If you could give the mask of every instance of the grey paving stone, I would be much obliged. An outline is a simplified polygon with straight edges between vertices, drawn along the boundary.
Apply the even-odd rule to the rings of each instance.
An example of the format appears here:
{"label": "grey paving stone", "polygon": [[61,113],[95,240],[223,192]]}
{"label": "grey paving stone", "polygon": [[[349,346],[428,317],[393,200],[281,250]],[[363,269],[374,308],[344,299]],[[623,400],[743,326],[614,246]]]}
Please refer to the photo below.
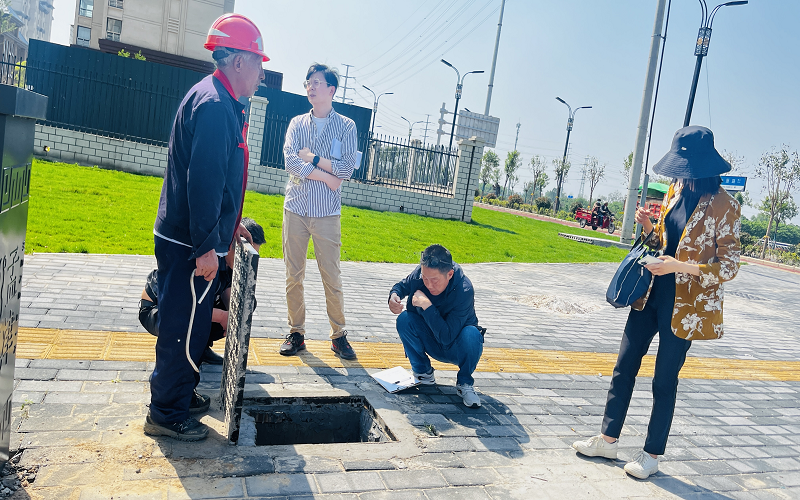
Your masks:
{"label": "grey paving stone", "polygon": [[348,472],[344,473],[321,474],[315,475],[321,493],[356,492],[361,492],[387,489],[377,472]]}
{"label": "grey paving stone", "polygon": [[318,490],[313,475],[295,474],[268,474],[264,475],[253,476],[245,478],[246,491],[248,495],[253,496],[297,495],[318,493]]}
{"label": "grey paving stone", "polygon": [[439,471],[450,485],[455,486],[464,486],[485,485],[494,484],[501,480],[500,476],[491,468],[465,468],[463,469],[442,469]]}
{"label": "grey paving stone", "polygon": [[343,464],[345,471],[374,470],[393,470],[397,467],[392,463],[385,460],[343,460]]}
{"label": "grey paving stone", "polygon": [[429,497],[426,497],[424,492],[420,490],[405,490],[401,491],[376,491],[359,494],[359,500],[425,500]]}
{"label": "grey paving stone", "polygon": [[69,360],[49,359],[35,359],[30,361],[29,368],[60,369],[89,369],[90,365],[90,361]]}
{"label": "grey paving stone", "polygon": [[62,392],[80,392],[82,388],[83,384],[81,381],[42,381],[22,380],[14,390],[21,392],[27,391],[42,392],[51,392],[55,391]]}
{"label": "grey paving stone", "polygon": [[90,369],[94,370],[117,371],[145,371],[146,366],[146,362],[124,361],[115,361],[95,360],[90,362]]}
{"label": "grey paving stone", "polygon": [[19,369],[21,368],[25,368],[29,366],[31,359],[17,358],[15,360],[15,368]]}
{"label": "grey paving stone", "polygon": [[275,470],[280,473],[316,473],[341,472],[343,468],[339,460],[324,457],[308,456],[293,456],[289,457],[274,457]]}
{"label": "grey paving stone", "polygon": [[63,380],[99,381],[110,381],[116,379],[118,375],[118,371],[108,370],[86,370],[60,369],[58,375],[58,379]]}
{"label": "grey paving stone", "polygon": [[36,380],[43,381],[55,379],[59,370],[55,369],[29,368],[16,368],[14,374],[15,379],[30,380]]}
{"label": "grey paving stone", "polygon": [[65,404],[80,404],[103,405],[108,404],[111,399],[111,395],[107,393],[86,393],[64,392],[49,392],[44,399],[44,404],[58,403]]}
{"label": "grey paving stone", "polygon": [[441,487],[446,487],[447,483],[440,473],[434,470],[422,470],[418,471],[406,470],[398,470],[394,471],[384,471],[379,474],[389,490],[415,489],[421,489]]}
{"label": "grey paving stone", "polygon": [[449,488],[429,490],[425,490],[428,499],[433,500],[490,500],[492,499],[483,487],[472,487],[466,488],[462,487],[460,488]]}
{"label": "grey paving stone", "polygon": [[188,477],[190,478],[182,478],[179,485],[171,486],[169,492],[168,498],[197,500],[216,499],[231,499],[244,498],[245,496],[243,481],[241,478],[221,478],[217,479]]}

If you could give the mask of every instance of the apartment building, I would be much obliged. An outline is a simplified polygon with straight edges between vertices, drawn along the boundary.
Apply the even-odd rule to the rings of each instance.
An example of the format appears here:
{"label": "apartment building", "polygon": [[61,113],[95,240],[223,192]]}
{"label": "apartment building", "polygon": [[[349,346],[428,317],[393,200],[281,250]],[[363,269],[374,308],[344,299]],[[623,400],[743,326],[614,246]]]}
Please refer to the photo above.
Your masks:
{"label": "apartment building", "polygon": [[76,0],[75,20],[72,29],[72,44],[115,53],[121,48],[135,52],[142,48],[145,55],[150,54],[149,60],[163,59],[157,62],[177,61],[176,65],[191,67],[191,60],[211,64],[210,52],[203,48],[208,30],[215,19],[224,13],[233,12],[235,0]]}
{"label": "apartment building", "polygon": [[0,34],[0,40],[2,44],[2,56],[24,59],[27,53],[28,40],[34,39],[46,41],[50,40],[51,29],[53,18],[53,7],[52,0],[13,0],[8,4],[7,11],[12,30],[6,33]]}

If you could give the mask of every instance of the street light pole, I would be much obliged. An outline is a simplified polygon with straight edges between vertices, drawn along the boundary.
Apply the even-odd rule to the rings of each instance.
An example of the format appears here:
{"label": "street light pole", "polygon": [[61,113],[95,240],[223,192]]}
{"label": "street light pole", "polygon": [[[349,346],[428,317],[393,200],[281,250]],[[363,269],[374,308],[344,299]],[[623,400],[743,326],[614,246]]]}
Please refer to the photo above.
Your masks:
{"label": "street light pole", "polygon": [[413,125],[420,123],[424,123],[424,121],[419,121],[413,122],[413,123],[409,120],[402,116],[401,115],[401,119],[405,120],[409,125],[409,137],[408,135],[409,140],[411,140]]}
{"label": "street light pole", "polygon": [[734,1],[727,2],[716,6],[709,15],[707,6],[705,0],[699,0],[702,12],[701,25],[699,30],[695,49],[696,63],[691,86],[685,117],[683,127],[689,126],[695,98],[699,76],[702,64],[702,60],[708,53],[714,18],[718,10],[722,7],[744,5],[748,3],[748,0]]}
{"label": "street light pole", "polygon": [[378,107],[378,103],[381,96],[386,95],[393,95],[393,92],[386,92],[376,96],[375,92],[373,91],[365,85],[362,85],[362,87],[371,92],[374,98],[374,104],[372,120],[371,128],[370,133],[370,138],[374,137],[374,131],[377,114]]}
{"label": "street light pole", "polygon": [[459,71],[450,63],[441,58],[441,62],[450,67],[457,73],[457,84],[455,97],[456,97],[453,122],[452,123],[451,132],[448,149],[451,149],[455,130],[458,108],[458,104],[460,100],[462,92],[464,78],[469,74],[477,74],[484,73],[484,70],[471,71],[461,76]]}
{"label": "street light pole", "polygon": [[577,108],[573,111],[570,105],[565,101],[559,97],[556,97],[557,100],[567,106],[569,114],[567,126],[567,133],[565,147],[562,162],[557,181],[557,189],[555,203],[554,214],[558,213],[560,202],[560,198],[563,180],[563,170],[566,164],[567,158],[570,134],[573,127],[575,115],[579,109],[590,109],[592,106],[585,106]]}

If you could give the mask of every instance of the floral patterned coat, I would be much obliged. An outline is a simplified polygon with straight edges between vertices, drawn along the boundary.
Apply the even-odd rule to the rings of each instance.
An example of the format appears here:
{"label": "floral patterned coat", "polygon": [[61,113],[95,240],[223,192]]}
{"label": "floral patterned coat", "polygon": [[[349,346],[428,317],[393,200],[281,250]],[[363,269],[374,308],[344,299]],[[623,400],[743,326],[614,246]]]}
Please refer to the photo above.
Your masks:
{"label": "floral patterned coat", "polygon": [[[686,340],[704,340],[721,338],[723,334],[723,282],[733,279],[738,272],[740,257],[740,205],[721,187],[717,193],[703,196],[687,222],[676,252],[677,260],[699,265],[700,275],[696,276],[686,273],[675,273],[676,292],[672,321],[672,330],[675,335]],[[665,199],[659,222],[644,242],[656,251],[666,247],[666,235],[664,223],[667,214],[678,200],[673,183]],[[643,310],[652,288],[652,282],[646,295],[633,304],[634,309]]]}

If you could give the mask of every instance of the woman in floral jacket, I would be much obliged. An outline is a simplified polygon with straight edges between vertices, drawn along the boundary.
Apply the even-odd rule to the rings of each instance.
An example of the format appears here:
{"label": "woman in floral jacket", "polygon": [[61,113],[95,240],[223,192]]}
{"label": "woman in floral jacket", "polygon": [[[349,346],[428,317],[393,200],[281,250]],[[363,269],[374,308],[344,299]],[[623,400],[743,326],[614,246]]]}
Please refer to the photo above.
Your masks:
{"label": "woman in floral jacket", "polygon": [[674,412],[679,375],[692,341],[721,338],[723,331],[723,282],[733,279],[738,272],[740,252],[740,206],[721,186],[720,175],[732,168],[714,148],[712,132],[708,128],[694,126],[683,128],[676,133],[670,152],[652,168],[658,174],[675,178],[668,191],[658,224],[653,228],[648,210],[638,208],[635,220],[642,225],[646,236],[645,243],[660,253],[661,263],[646,265],[654,277],[648,292],[633,305],[625,329],[607,400],[601,434],[572,445],[583,455],[617,458],[617,444],[631,399],[637,373],[654,336],[659,332],[659,342],[653,381],[653,407],[644,446],[625,467],[626,472],[643,480],[658,471],[658,456],[664,453]]}

